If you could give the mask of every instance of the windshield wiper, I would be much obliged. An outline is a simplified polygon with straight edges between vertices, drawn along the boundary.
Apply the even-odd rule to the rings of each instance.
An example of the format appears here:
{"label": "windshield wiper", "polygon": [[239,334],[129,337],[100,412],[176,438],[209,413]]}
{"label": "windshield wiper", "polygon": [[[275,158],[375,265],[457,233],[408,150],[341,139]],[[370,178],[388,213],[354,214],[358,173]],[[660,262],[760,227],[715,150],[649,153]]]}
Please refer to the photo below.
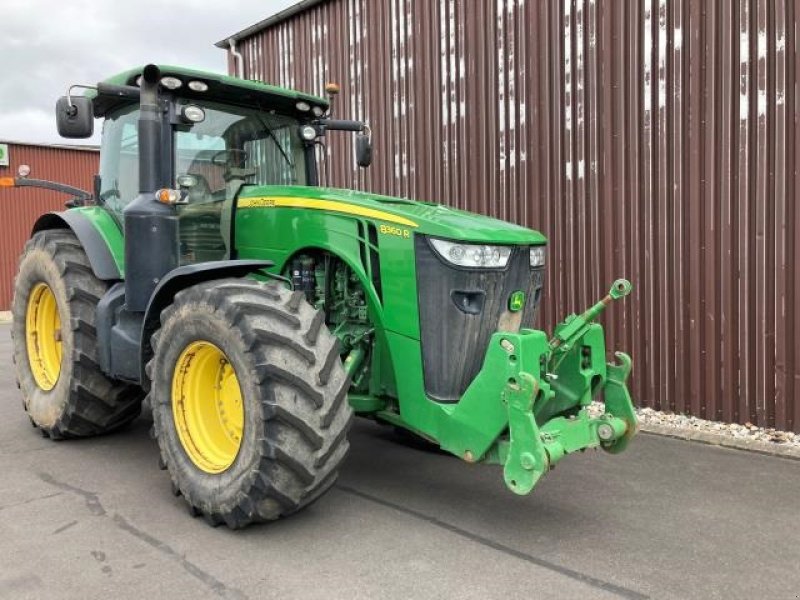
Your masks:
{"label": "windshield wiper", "polygon": [[[278,138],[262,116],[261,112],[257,112],[256,115],[258,120],[269,136],[278,148],[288,165],[294,170],[295,168],[294,162],[291,158],[289,154],[281,144]],[[259,106],[259,111],[262,111],[260,104]]]}

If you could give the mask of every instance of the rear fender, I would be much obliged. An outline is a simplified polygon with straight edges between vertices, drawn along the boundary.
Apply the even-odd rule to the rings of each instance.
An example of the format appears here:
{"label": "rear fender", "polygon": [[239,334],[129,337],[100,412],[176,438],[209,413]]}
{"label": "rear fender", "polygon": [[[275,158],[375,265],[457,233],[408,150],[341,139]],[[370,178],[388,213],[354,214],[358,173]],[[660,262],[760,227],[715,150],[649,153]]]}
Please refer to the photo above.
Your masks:
{"label": "rear fender", "polygon": [[111,215],[105,209],[94,206],[73,209],[61,212],[46,213],[37,219],[31,234],[41,231],[57,229],[69,229],[76,235],[88,257],[93,272],[100,280],[115,281],[124,279],[124,239],[121,231]]}

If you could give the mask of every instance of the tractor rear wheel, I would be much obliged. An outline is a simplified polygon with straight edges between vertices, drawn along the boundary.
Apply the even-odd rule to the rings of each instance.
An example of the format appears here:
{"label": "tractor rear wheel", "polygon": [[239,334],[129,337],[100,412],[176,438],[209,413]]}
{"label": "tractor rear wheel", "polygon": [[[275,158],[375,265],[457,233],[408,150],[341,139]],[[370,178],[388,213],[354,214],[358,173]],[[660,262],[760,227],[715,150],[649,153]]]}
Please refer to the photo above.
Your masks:
{"label": "tractor rear wheel", "polygon": [[76,236],[70,230],[48,230],[34,234],[25,246],[15,284],[12,337],[18,384],[23,395],[23,405],[33,424],[52,439],[89,436],[109,432],[133,420],[140,414],[142,393],[139,388],[110,379],[99,369],[94,309],[109,286],[93,274],[86,254]]}
{"label": "tractor rear wheel", "polygon": [[155,435],[161,454],[161,463],[169,472],[175,493],[183,495],[193,515],[202,514],[210,524],[240,528],[254,522],[271,520],[293,513],[322,495],[334,482],[348,449],[347,434],[353,414],[346,397],[349,383],[340,360],[338,342],[325,326],[323,316],[306,303],[302,292],[292,292],[280,286],[243,279],[229,279],[196,285],[178,293],[173,304],[161,313],[161,327],[152,338],[154,357],[148,365]]}

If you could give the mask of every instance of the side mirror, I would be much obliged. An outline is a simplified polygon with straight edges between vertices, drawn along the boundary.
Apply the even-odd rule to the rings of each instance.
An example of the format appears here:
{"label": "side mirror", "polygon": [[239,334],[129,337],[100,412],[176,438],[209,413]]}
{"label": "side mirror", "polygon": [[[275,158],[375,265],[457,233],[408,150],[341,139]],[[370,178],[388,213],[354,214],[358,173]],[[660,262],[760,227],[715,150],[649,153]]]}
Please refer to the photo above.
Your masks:
{"label": "side mirror", "polygon": [[91,99],[81,96],[74,96],[70,98],[64,96],[58,99],[56,106],[56,113],[57,129],[60,136],[67,138],[87,138],[92,136],[94,128],[93,105]]}
{"label": "side mirror", "polygon": [[359,133],[356,137],[356,155],[357,163],[360,167],[365,168],[369,167],[372,163],[373,157],[373,149],[370,135],[366,133]]}

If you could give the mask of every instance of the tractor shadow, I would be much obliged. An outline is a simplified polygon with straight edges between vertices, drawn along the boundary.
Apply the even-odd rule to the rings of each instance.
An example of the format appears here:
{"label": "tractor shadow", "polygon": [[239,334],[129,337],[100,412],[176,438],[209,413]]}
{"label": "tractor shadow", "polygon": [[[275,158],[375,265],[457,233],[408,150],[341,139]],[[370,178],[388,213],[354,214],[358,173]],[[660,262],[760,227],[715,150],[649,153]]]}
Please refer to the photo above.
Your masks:
{"label": "tractor shadow", "polygon": [[503,481],[502,467],[495,465],[468,464],[415,436],[399,435],[392,428],[358,419],[351,433],[351,449],[337,485],[340,489],[353,490],[378,501],[453,524],[478,524],[483,532],[516,532],[522,529],[530,529],[532,535],[563,540],[572,536],[579,540],[581,534],[575,524],[593,519],[572,503],[564,502],[565,496],[585,495],[586,481],[576,476],[571,483],[569,476],[553,478],[558,469],[541,480],[536,489],[528,496],[518,496],[507,489]]}
{"label": "tractor shadow", "polygon": [[[550,541],[581,538],[581,522],[593,529],[592,518],[573,503],[562,500],[585,492],[588,484],[578,476],[558,478],[551,474],[544,478],[530,496],[518,496],[509,491],[503,483],[501,466],[470,465],[413,436],[398,433],[392,428],[358,418],[351,431],[351,448],[337,483],[327,495],[291,517],[274,522],[254,525],[242,531],[230,531],[223,527],[216,529],[220,534],[259,538],[269,531],[270,535],[322,525],[332,512],[337,513],[341,509],[332,505],[344,503],[352,511],[364,510],[366,504],[429,521],[449,524],[462,530],[505,542],[522,530],[527,530],[526,540]],[[172,496],[168,474],[158,469],[158,452],[156,442],[150,438],[152,414],[145,408],[142,415],[129,425],[109,435],[58,442],[59,450],[72,453],[87,468],[114,468],[158,492],[160,502],[165,502],[176,508],[175,517],[207,528],[202,519],[189,519],[182,498]]]}

